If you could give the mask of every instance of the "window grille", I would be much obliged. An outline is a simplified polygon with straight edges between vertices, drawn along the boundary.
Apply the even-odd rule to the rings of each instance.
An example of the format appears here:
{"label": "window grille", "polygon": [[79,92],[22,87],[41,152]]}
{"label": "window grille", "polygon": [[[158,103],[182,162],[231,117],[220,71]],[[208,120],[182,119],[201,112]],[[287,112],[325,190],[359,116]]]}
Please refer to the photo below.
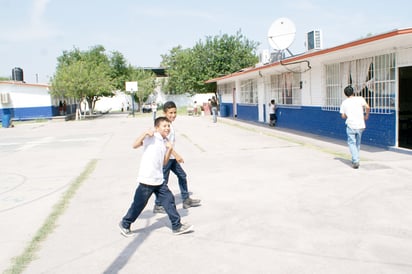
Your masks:
{"label": "window grille", "polygon": [[276,75],[272,75],[270,79],[269,92],[270,99],[275,99],[277,104],[292,105],[301,105],[301,90],[300,86],[301,78],[301,74],[299,73],[287,72],[289,73],[285,73]]}
{"label": "window grille", "polygon": [[241,82],[240,99],[240,103],[249,104],[257,104],[258,102],[257,82],[257,80],[253,79],[254,80],[250,79],[250,80],[243,81]]}
{"label": "window grille", "polygon": [[326,89],[325,90],[324,101],[322,109],[330,111],[339,111],[340,105],[345,98],[343,90],[347,85],[352,85],[355,91],[355,96],[363,96],[371,108],[371,113],[387,114],[393,112],[395,105],[395,53],[382,55],[373,57],[326,65],[325,68]]}
{"label": "window grille", "polygon": [[223,96],[228,95],[232,95],[232,84],[222,84],[218,85],[218,90],[219,94]]}

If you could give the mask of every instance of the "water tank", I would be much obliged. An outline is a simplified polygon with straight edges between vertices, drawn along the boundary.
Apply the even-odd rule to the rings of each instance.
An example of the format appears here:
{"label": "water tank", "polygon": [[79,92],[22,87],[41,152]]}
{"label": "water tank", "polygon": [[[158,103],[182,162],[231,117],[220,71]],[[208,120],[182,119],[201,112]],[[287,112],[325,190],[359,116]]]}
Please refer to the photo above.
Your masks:
{"label": "water tank", "polygon": [[22,81],[23,83],[24,79],[23,74],[23,70],[20,68],[16,67],[12,69],[12,80],[17,81]]}

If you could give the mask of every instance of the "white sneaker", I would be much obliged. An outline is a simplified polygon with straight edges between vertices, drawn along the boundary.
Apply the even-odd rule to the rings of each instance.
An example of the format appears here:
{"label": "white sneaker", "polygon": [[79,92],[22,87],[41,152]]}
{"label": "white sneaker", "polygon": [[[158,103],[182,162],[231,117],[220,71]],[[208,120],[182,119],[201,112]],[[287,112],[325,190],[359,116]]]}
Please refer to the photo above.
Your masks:
{"label": "white sneaker", "polygon": [[186,233],[193,231],[194,226],[189,224],[182,224],[180,228],[173,230],[173,233],[176,235],[178,235]]}
{"label": "white sneaker", "polygon": [[119,225],[120,233],[125,237],[131,237],[135,236],[135,232],[134,234],[130,229],[131,228],[124,228],[122,224],[122,222],[120,222]]}

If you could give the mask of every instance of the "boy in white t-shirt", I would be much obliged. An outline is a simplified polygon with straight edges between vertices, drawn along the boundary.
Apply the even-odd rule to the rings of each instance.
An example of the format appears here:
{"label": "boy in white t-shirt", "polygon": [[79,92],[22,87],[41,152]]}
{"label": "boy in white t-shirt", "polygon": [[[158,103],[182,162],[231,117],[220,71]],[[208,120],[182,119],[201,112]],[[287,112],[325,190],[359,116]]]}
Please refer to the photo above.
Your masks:
{"label": "boy in white t-shirt", "polygon": [[369,118],[370,107],[362,96],[354,96],[354,92],[353,88],[349,84],[344,90],[344,92],[347,97],[342,103],[340,109],[341,117],[346,120],[345,124],[346,124],[347,141],[352,157],[352,167],[356,169],[359,168],[359,162],[360,160],[359,155],[360,151],[361,137],[363,132],[366,127],[365,121]]}
{"label": "boy in white t-shirt", "polygon": [[[189,194],[187,179],[187,175],[180,164],[181,163],[185,163],[183,159],[174,149],[170,158],[163,168],[164,179],[166,184],[168,183],[170,171],[172,171],[178,178],[178,182],[181,193],[181,197],[183,202],[183,208],[187,209],[191,207],[197,207],[201,205],[200,200],[198,199],[191,198]],[[176,118],[177,114],[177,108],[176,104],[172,101],[166,101],[163,106],[164,115],[168,118],[171,123],[170,126],[170,132],[167,137],[168,139],[174,146],[176,142],[175,132],[173,128],[172,124]],[[155,204],[153,211],[155,213],[165,213],[164,209],[161,205],[158,197],[156,197]]]}
{"label": "boy in white t-shirt", "polygon": [[165,117],[159,117],[155,119],[155,129],[147,131],[137,138],[132,147],[137,148],[143,145],[143,153],[140,167],[138,175],[138,180],[139,184],[135,192],[133,202],[125,215],[119,225],[121,234],[127,237],[135,235],[130,229],[131,224],[136,220],[145,207],[152,194],[155,193],[166,212],[170,220],[174,234],[181,234],[186,233],[192,230],[193,226],[186,224],[182,224],[180,216],[176,208],[174,197],[164,180],[163,171],[163,167],[168,161],[173,150],[172,144],[167,140],[167,136],[170,132],[170,121]]}

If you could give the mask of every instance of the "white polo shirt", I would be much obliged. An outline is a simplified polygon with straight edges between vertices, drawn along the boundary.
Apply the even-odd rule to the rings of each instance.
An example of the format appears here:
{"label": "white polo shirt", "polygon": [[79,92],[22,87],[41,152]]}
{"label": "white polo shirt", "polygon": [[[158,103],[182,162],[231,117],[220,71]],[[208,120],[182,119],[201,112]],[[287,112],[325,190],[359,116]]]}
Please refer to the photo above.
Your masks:
{"label": "white polo shirt", "polygon": [[163,164],[166,151],[165,139],[157,132],[155,132],[153,137],[146,137],[143,142],[143,154],[141,160],[139,171],[137,179],[139,183],[150,185],[161,185],[164,179],[163,176]]}
{"label": "white polo shirt", "polygon": [[[172,125],[172,122],[170,125],[170,131],[167,137],[167,138],[169,141],[173,146],[175,148],[176,141],[175,136],[175,131]],[[174,159],[176,158],[172,155],[171,154],[170,159]]]}

